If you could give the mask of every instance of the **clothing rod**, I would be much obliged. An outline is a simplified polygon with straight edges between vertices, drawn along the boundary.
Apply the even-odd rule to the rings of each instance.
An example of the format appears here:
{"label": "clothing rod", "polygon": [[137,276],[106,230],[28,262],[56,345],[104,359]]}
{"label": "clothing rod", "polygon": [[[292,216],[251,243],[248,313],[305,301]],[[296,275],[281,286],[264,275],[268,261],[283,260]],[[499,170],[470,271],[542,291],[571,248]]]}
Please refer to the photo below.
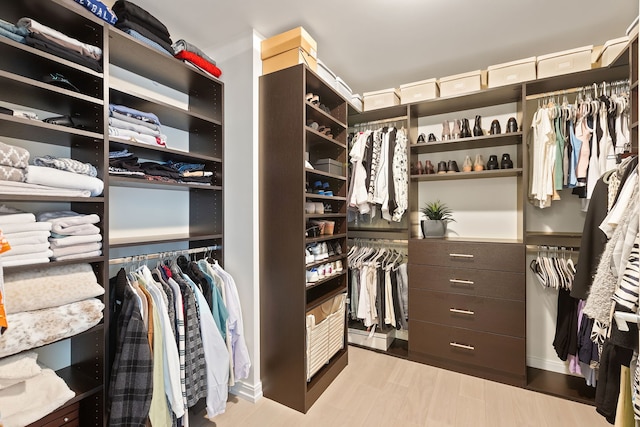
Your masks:
{"label": "clothing rod", "polygon": [[379,124],[387,123],[397,121],[405,121],[407,120],[407,116],[399,116],[399,117],[377,120],[366,122],[358,123],[351,125],[354,127],[364,127],[372,125]]}
{"label": "clothing rod", "polygon": [[[525,98],[528,100],[534,100],[553,96],[573,94],[578,93],[582,91],[588,91],[594,89],[593,85],[583,86],[570,88],[542,93],[534,95],[529,95]],[[597,90],[603,89],[603,83],[610,87],[613,87],[621,85],[630,85],[630,80],[616,80],[618,81],[596,83]]]}
{"label": "clothing rod", "polygon": [[570,246],[564,245],[560,246],[556,245],[535,245],[528,244],[526,247],[527,251],[531,252],[536,251],[562,251],[563,249],[567,252],[579,253],[580,246]]}
{"label": "clothing rod", "polygon": [[615,321],[617,326],[619,330],[624,332],[629,331],[628,323],[633,323],[637,324],[640,323],[638,314],[619,311],[615,311],[614,316]]}
{"label": "clothing rod", "polygon": [[205,252],[209,251],[213,251],[217,250],[222,249],[222,245],[215,245],[211,246],[189,249],[168,251],[156,253],[145,254],[137,255],[126,257],[110,259],[109,262],[110,265],[123,264],[136,261],[143,261],[153,259],[157,259],[169,256],[181,255]]}

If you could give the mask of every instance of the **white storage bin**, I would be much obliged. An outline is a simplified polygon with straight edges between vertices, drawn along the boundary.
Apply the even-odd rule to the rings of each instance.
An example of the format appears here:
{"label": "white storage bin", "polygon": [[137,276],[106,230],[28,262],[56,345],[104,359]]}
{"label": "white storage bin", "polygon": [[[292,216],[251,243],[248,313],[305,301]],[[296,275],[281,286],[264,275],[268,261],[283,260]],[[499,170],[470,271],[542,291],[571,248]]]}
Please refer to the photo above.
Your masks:
{"label": "white storage bin", "polygon": [[336,88],[336,74],[331,71],[319,58],[317,61],[317,74],[330,86]]}
{"label": "white storage bin", "polygon": [[602,67],[605,67],[611,64],[625,48],[629,41],[629,37],[627,36],[616,38],[616,39],[609,40],[605,43],[598,59]]}
{"label": "white storage bin", "polygon": [[481,90],[481,70],[477,70],[471,72],[449,76],[440,78],[440,96],[443,97],[453,96]]}
{"label": "white storage bin", "polygon": [[593,45],[582,47],[564,51],[538,56],[537,61],[537,75],[538,79],[571,73],[583,71],[591,69]]}
{"label": "white storage bin", "polygon": [[370,92],[366,92],[363,94],[364,100],[364,110],[366,111],[398,105],[400,104],[400,95],[398,89],[394,88],[391,88],[382,90]]}
{"label": "white storage bin", "polygon": [[502,86],[510,84],[518,83],[536,79],[536,57],[530,57],[521,60],[505,63],[493,65],[488,67],[488,87],[490,88]]}
{"label": "white storage bin", "polygon": [[320,306],[307,313],[306,320],[306,342],[307,382],[320,369],[339,351],[344,347],[345,319],[345,308],[346,294],[343,293],[324,303]]}
{"label": "white storage bin", "polygon": [[361,95],[359,94],[353,94],[350,100],[350,101],[352,105],[358,112],[362,112],[363,108],[363,99]]}
{"label": "white storage bin", "polygon": [[351,99],[353,95],[351,88],[346,84],[346,82],[339,77],[336,77],[336,88],[340,94],[344,96],[347,100]]}
{"label": "white storage bin", "polygon": [[439,81],[435,78],[404,84],[400,86],[401,103],[405,104],[422,101],[433,99],[438,97],[440,92],[439,87]]}

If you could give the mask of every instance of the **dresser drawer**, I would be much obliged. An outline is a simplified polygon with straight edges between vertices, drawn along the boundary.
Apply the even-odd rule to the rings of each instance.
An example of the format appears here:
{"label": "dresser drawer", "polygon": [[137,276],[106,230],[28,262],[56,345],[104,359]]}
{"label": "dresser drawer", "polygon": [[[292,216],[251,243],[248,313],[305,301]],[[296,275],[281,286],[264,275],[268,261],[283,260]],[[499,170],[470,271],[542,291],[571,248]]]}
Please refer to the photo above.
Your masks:
{"label": "dresser drawer", "polygon": [[480,296],[499,298],[521,301],[525,300],[526,289],[525,274],[510,272],[432,266],[409,263],[408,267],[409,287],[413,288]]}
{"label": "dresser drawer", "polygon": [[70,405],[60,408],[28,426],[29,427],[79,427],[79,401]]}
{"label": "dresser drawer", "polygon": [[412,264],[419,264],[450,267],[458,267],[489,270],[507,271],[524,273],[525,269],[525,246],[522,244],[479,242],[458,241],[434,239],[411,239],[409,243],[409,259]]}
{"label": "dresser drawer", "polygon": [[419,353],[449,361],[459,362],[509,373],[521,376],[525,374],[526,367],[525,356],[525,339],[517,338],[424,322],[411,319],[409,328],[410,332],[409,353]]}
{"label": "dresser drawer", "polygon": [[[413,289],[409,290],[409,309],[412,319],[452,326],[524,338],[526,329],[525,322],[525,303],[521,301],[511,301],[498,299]],[[413,339],[413,331],[411,331],[411,339]]]}

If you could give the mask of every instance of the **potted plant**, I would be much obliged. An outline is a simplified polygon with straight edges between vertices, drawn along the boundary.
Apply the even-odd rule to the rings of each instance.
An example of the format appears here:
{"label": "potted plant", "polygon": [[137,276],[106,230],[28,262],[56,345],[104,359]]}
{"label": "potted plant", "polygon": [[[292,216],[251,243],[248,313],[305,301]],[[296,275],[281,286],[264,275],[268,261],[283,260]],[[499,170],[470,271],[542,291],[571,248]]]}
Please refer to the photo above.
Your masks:
{"label": "potted plant", "polygon": [[451,209],[439,200],[432,202],[427,202],[420,210],[426,219],[421,220],[421,227],[424,238],[433,238],[444,237],[447,230],[447,224],[452,221],[456,221],[453,218]]}

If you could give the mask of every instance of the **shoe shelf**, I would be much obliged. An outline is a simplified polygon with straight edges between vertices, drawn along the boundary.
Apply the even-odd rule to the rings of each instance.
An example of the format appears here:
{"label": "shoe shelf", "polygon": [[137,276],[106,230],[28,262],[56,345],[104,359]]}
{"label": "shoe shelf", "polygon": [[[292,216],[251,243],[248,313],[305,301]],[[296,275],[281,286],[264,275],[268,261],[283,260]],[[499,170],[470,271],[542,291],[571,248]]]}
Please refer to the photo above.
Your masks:
{"label": "shoe shelf", "polygon": [[341,181],[346,181],[348,177],[339,175],[333,174],[315,169],[313,169],[305,168],[306,171],[308,175],[321,177],[324,178],[328,178]]}
{"label": "shoe shelf", "polygon": [[[335,124],[339,127],[345,128],[348,126],[343,122],[339,120],[339,119],[315,106],[315,105],[307,101],[305,101],[307,108],[307,120],[313,120],[317,122],[321,125],[331,125]],[[325,123],[326,120],[329,120],[333,123]]]}
{"label": "shoe shelf", "polygon": [[[341,272],[336,272],[322,278],[315,282],[307,282],[306,285],[306,289],[310,289],[314,287],[318,286],[335,279],[341,276],[346,274],[346,272],[344,268]],[[326,259],[324,263],[327,263]]]}
{"label": "shoe shelf", "polygon": [[435,153],[445,151],[453,151],[464,150],[521,144],[522,142],[522,131],[511,133],[505,133],[497,135],[486,135],[478,137],[464,138],[446,141],[439,141],[413,144],[409,145],[411,152],[415,154]]}
{"label": "shoe shelf", "polygon": [[314,199],[332,201],[346,201],[346,197],[336,196],[331,196],[321,195],[313,193],[305,193],[305,198],[313,200]]}
{"label": "shoe shelf", "polygon": [[513,168],[511,169],[489,170],[473,172],[461,172],[441,174],[417,175],[411,175],[411,181],[433,181],[448,180],[471,179],[494,178],[520,176],[523,172],[523,168]]}
{"label": "shoe shelf", "polygon": [[307,149],[310,153],[313,152],[316,158],[333,158],[337,157],[346,150],[346,144],[342,143],[323,134],[307,126],[306,128],[307,134]]}
{"label": "shoe shelf", "polygon": [[341,255],[337,255],[331,256],[325,259],[306,264],[305,265],[307,269],[315,267],[319,265],[320,265],[341,260],[341,261],[346,259],[346,254],[339,254]]}
{"label": "shoe shelf", "polygon": [[305,242],[306,244],[318,242],[322,242],[337,239],[347,238],[347,234],[346,233],[342,233],[340,234],[326,235],[322,235],[318,237],[312,238],[305,238]]}

